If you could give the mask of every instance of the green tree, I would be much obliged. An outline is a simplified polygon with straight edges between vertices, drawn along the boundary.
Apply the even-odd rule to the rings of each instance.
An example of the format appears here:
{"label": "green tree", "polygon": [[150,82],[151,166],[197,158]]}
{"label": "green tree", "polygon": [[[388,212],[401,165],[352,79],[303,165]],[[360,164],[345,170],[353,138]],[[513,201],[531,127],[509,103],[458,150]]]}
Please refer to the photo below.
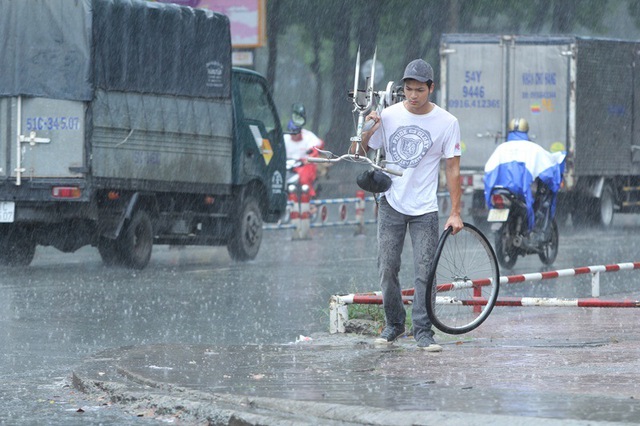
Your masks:
{"label": "green tree", "polygon": [[[604,30],[602,23],[611,5],[611,0],[395,0],[267,0],[269,55],[267,75],[272,86],[276,79],[285,79],[288,69],[277,70],[283,75],[276,75],[276,64],[274,56],[278,55],[277,42],[292,26],[298,26],[302,35],[298,48],[300,60],[308,66],[315,79],[313,115],[310,121],[315,132],[321,127],[329,130],[325,136],[327,148],[334,150],[344,150],[353,131],[353,120],[347,94],[352,88],[356,51],[360,45],[363,62],[372,56],[377,46],[379,59],[385,64],[385,80],[399,79],[406,63],[418,56],[432,62],[438,78],[440,34],[456,32],[465,33],[566,34],[585,29],[595,35]],[[640,0],[627,0],[629,14],[635,18],[640,28]]]}

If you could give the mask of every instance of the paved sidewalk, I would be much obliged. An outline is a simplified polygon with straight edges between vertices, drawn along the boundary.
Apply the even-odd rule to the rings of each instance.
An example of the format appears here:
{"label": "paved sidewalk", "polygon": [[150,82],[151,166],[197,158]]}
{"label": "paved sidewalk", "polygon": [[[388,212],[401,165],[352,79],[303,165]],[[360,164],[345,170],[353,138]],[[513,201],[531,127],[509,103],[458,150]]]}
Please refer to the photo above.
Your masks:
{"label": "paved sidewalk", "polygon": [[206,421],[212,424],[369,424],[392,425],[427,424],[450,425],[484,424],[497,425],[579,425],[621,422],[640,423],[640,331],[637,308],[512,308],[498,307],[480,328],[463,336],[436,335],[436,339],[445,347],[442,353],[428,353],[418,350],[412,338],[403,338],[390,347],[373,346],[374,336],[320,333],[312,336],[310,341],[284,342],[280,345],[212,346],[161,345],[112,349],[96,355],[74,371],[74,385],[95,397],[107,397],[135,415],[178,418],[186,424]]}

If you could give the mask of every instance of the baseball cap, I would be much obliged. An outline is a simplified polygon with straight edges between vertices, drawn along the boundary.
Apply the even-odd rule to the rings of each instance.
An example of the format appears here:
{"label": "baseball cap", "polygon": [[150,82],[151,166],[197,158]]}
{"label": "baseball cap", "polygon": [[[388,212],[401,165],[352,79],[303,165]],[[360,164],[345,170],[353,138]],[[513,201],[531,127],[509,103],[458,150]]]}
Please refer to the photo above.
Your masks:
{"label": "baseball cap", "polygon": [[408,64],[405,69],[403,80],[410,79],[416,80],[420,82],[426,82],[430,80],[433,81],[434,79],[434,74],[433,69],[430,64],[421,59],[415,59]]}

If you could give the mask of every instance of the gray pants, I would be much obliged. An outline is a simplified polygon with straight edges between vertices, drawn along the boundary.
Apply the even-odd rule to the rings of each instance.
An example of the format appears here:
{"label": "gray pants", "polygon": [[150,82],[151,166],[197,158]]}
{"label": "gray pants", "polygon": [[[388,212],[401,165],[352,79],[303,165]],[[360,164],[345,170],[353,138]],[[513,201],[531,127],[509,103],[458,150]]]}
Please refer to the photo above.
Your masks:
{"label": "gray pants", "polygon": [[437,246],[439,235],[439,225],[437,212],[428,213],[420,216],[409,216],[398,212],[389,205],[384,196],[380,201],[378,215],[378,268],[383,297],[383,303],[387,325],[405,325],[406,313],[402,301],[399,274],[401,263],[401,256],[408,227],[413,249],[415,290],[412,312],[413,332],[416,340],[425,335],[433,336],[432,325],[428,317],[426,306],[426,281]]}

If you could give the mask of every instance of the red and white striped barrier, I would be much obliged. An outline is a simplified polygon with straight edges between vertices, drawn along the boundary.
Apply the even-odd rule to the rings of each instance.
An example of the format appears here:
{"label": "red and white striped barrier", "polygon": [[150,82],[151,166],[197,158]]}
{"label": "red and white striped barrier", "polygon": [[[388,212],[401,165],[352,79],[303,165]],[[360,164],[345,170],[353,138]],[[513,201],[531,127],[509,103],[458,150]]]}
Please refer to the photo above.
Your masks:
{"label": "red and white striped barrier", "polygon": [[[364,224],[372,224],[378,222],[375,216],[371,219],[365,219],[366,205],[367,202],[375,202],[374,196],[366,197],[364,191],[358,191],[355,198],[345,198],[312,200],[311,203],[318,206],[321,212],[323,211],[327,212],[326,206],[331,205],[337,205],[337,220],[331,221],[328,220],[328,214],[320,215],[316,216],[316,220],[311,223],[312,228],[344,226],[350,226],[355,225],[357,228],[354,234],[358,235],[359,231],[364,228]],[[354,210],[348,206],[355,206],[355,220],[349,218],[349,210]]]}
{"label": "red and white striped barrier", "polygon": [[[568,277],[586,274],[592,274],[592,297],[599,297],[599,279],[600,273],[628,270],[640,269],[640,262],[630,262],[614,264],[590,266],[534,273],[505,276],[500,276],[500,284],[511,284],[532,281],[538,281],[557,278]],[[437,288],[439,292],[446,291],[453,288],[481,286],[490,284],[490,279],[483,279],[473,280],[461,283],[441,284]],[[405,289],[402,294],[409,296],[413,295],[415,289]]]}
{"label": "red and white striped barrier", "polygon": [[[592,274],[592,298],[565,299],[559,298],[509,297],[497,297],[496,306],[547,307],[590,307],[613,308],[640,308],[640,301],[628,299],[606,300],[598,299],[600,293],[599,278],[600,273],[640,269],[640,261],[614,264],[582,267],[552,271],[505,276],[500,276],[500,284],[510,284],[543,280],[587,274]],[[382,304],[382,295],[380,291],[374,292],[332,296],[330,300],[330,333],[344,332],[344,325],[348,319],[347,304]],[[469,280],[455,283],[438,284],[438,291],[443,292],[457,288],[464,287],[468,288],[489,285],[492,279]],[[465,300],[444,296],[436,296],[436,304],[456,304],[473,306],[484,305],[488,302],[483,298],[476,298]],[[402,298],[405,305],[413,302],[414,288],[402,290]]]}
{"label": "red and white striped barrier", "polygon": [[[608,300],[604,300],[596,298],[579,298],[575,299],[561,298],[512,297],[499,297],[496,302],[495,306],[517,306],[526,307],[537,306],[560,307],[620,307],[624,308],[635,307],[640,307],[640,301],[628,299]],[[339,296],[341,302],[345,304],[382,304],[382,296],[377,294],[353,294],[355,295]],[[436,304],[455,304],[471,306],[481,306],[486,305],[487,300],[483,298],[465,299],[452,298],[444,296],[438,296],[436,299]],[[404,305],[413,303],[413,296],[402,296]]]}
{"label": "red and white striped barrier", "polygon": [[[374,209],[374,217],[367,220],[364,216],[355,220],[349,218],[349,210],[354,210],[348,207],[352,205],[357,205],[363,201],[361,198],[354,197],[352,198],[320,199],[309,201],[309,210],[316,208],[317,214],[310,214],[310,228],[348,226],[367,224],[377,223],[375,207]],[[264,224],[263,229],[268,230],[291,229],[299,229],[301,216],[301,207],[298,198],[294,197],[290,194],[288,199],[287,208],[287,212],[281,220],[276,224]],[[337,205],[333,209],[337,220],[330,221],[328,206]],[[364,197],[364,201],[363,214],[366,210],[366,203],[375,201],[375,197]]]}
{"label": "red and white striped barrier", "polygon": [[[564,307],[585,307],[618,308],[635,308],[640,307],[640,301],[628,299],[608,300],[604,300],[596,298],[583,298],[573,299],[551,298],[516,297],[504,297],[497,299],[496,306],[520,306],[524,307],[535,306]],[[484,304],[487,304],[485,299]]]}
{"label": "red and white striped barrier", "polygon": [[[377,208],[375,196],[367,196],[364,191],[358,191],[357,197],[328,199],[317,199],[309,201],[310,209],[317,208],[318,214],[310,214],[310,228],[314,228],[348,226],[357,226],[355,234],[359,235],[363,229],[363,225],[377,223]],[[301,212],[298,198],[292,199],[290,194],[287,205],[287,212],[281,220],[275,224],[264,224],[262,229],[269,230],[292,229],[298,229],[300,225]],[[337,205],[337,208],[331,208],[338,216],[337,220],[329,220],[329,210],[327,206]],[[446,192],[438,193],[440,201],[449,196]],[[445,217],[448,213],[442,209],[440,212],[441,217]],[[355,219],[350,219],[353,215],[353,210],[352,206],[355,206]],[[372,208],[368,208],[367,203],[373,203]]]}

